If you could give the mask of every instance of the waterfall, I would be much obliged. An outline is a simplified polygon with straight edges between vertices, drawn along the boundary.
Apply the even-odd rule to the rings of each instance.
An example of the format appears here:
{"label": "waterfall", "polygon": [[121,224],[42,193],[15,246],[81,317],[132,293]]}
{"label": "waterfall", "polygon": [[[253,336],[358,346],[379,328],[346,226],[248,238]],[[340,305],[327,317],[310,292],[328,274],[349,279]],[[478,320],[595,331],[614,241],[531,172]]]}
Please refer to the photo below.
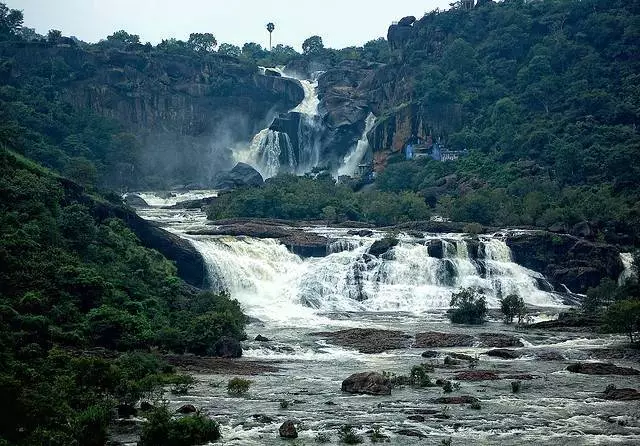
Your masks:
{"label": "waterfall", "polygon": [[283,323],[290,323],[316,317],[318,313],[341,311],[397,311],[419,313],[448,308],[452,294],[461,288],[476,287],[484,290],[489,307],[499,307],[499,299],[511,293],[520,294],[529,305],[546,306],[561,306],[560,296],[539,289],[537,285],[541,275],[512,262],[509,248],[503,241],[491,236],[484,236],[485,258],[479,261],[485,263],[486,275],[479,273],[474,259],[470,258],[466,240],[461,236],[442,237],[430,235],[428,240],[441,240],[445,248],[443,258],[431,257],[425,241],[405,238],[388,254],[380,257],[371,256],[366,252],[375,239],[350,236],[345,233],[330,246],[330,254],[322,258],[303,259],[291,253],[276,240],[263,240],[246,237],[191,237],[192,242],[203,255],[212,276],[240,302],[251,316]]}
{"label": "waterfall", "polygon": [[371,113],[366,117],[365,126],[362,136],[355,146],[345,157],[343,161],[343,165],[338,169],[338,176],[344,176],[342,175],[352,176],[357,173],[358,166],[363,160],[366,154],[369,149],[369,145],[367,135],[372,128],[374,127],[376,120],[375,116]]}
{"label": "waterfall", "polygon": [[618,284],[623,285],[627,281],[638,277],[637,267],[634,263],[634,257],[633,253],[621,253],[620,258],[622,262],[624,268],[618,279]]}

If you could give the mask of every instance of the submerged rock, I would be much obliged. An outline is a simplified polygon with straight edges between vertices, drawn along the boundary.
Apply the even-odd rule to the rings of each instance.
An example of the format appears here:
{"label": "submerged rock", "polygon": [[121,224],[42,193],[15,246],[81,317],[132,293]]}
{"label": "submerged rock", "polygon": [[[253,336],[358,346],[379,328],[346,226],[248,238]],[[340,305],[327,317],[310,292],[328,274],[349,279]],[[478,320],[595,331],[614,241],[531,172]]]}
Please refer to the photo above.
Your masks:
{"label": "submerged rock", "polygon": [[464,395],[466,396],[456,396],[440,397],[434,400],[434,403],[439,404],[470,404],[475,403],[481,401],[479,399],[474,397]]}
{"label": "submerged rock", "polygon": [[191,404],[186,404],[182,406],[175,412],[177,412],[183,414],[195,413],[197,410],[195,406]]}
{"label": "submerged rock", "polygon": [[610,363],[589,363],[586,362],[582,363],[578,363],[572,364],[567,367],[567,370],[571,372],[592,375],[619,375],[623,376],[640,375],[640,371],[632,368],[624,367],[620,367]]}
{"label": "submerged rock", "polygon": [[469,361],[473,361],[476,359],[470,355],[459,353],[454,352],[450,352],[446,354],[453,359]]}
{"label": "submerged rock", "polygon": [[312,333],[312,335],[326,337],[333,343],[340,346],[354,348],[358,349],[362,353],[381,353],[388,350],[404,348],[408,347],[410,343],[410,336],[400,331],[373,329],[365,329],[355,328],[333,332],[326,332]]}
{"label": "submerged rock", "polygon": [[523,355],[521,352],[515,350],[505,349],[495,349],[487,352],[486,351],[486,355],[493,357],[497,357],[503,359],[516,359]]}
{"label": "submerged rock", "polygon": [[280,427],[279,430],[279,434],[281,438],[294,439],[298,437],[298,433],[296,428],[294,422],[290,420],[286,420]]}
{"label": "submerged rock", "polygon": [[499,375],[491,371],[472,370],[468,371],[461,372],[455,375],[454,379],[461,381],[473,381],[494,380],[498,380],[500,379]]}
{"label": "submerged rock", "polygon": [[427,435],[421,431],[413,429],[401,429],[394,432],[398,435],[413,437],[420,438],[427,438]]}
{"label": "submerged rock", "polygon": [[348,393],[378,395],[391,395],[391,384],[389,379],[378,373],[374,372],[363,372],[361,373],[357,373],[350,376],[342,382],[341,390]]}
{"label": "submerged rock", "polygon": [[604,399],[611,400],[619,401],[623,401],[640,400],[640,393],[638,390],[630,388],[623,388],[619,389],[614,386],[608,386],[604,393],[603,392]]}
{"label": "submerged rock", "polygon": [[421,354],[422,357],[427,358],[436,358],[439,354],[439,352],[432,350],[427,350]]}
{"label": "submerged rock", "polygon": [[469,335],[458,333],[430,332],[416,334],[415,341],[413,346],[417,348],[440,347],[467,347],[473,345],[474,338]]}
{"label": "submerged rock", "polygon": [[269,342],[270,340],[270,339],[259,334],[259,335],[256,336],[254,340],[260,342]]}
{"label": "submerged rock", "polygon": [[507,347],[523,347],[524,345],[519,339],[513,336],[507,334],[499,333],[481,333],[477,335],[481,346],[486,347],[504,348]]}

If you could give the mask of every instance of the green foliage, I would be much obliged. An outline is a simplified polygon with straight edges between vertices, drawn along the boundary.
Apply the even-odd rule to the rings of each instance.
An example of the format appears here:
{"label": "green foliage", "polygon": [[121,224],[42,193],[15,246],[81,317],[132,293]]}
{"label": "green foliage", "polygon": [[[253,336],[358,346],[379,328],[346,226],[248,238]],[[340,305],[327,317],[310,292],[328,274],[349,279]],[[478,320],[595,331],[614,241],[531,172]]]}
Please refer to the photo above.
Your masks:
{"label": "green foliage", "polygon": [[358,444],[363,443],[364,440],[362,436],[358,435],[355,430],[351,425],[343,425],[338,431],[338,436],[341,443],[348,444]]}
{"label": "green foliage", "polygon": [[638,342],[640,334],[640,300],[622,300],[615,303],[608,307],[605,316],[605,322],[606,326],[610,331],[618,333],[623,333],[628,336],[631,343]]}
{"label": "green foliage", "polygon": [[302,45],[303,53],[308,55],[311,54],[316,54],[321,53],[324,49],[324,45],[321,37],[316,35],[315,35],[308,38],[304,41]]}
{"label": "green foliage", "polygon": [[235,57],[240,57],[242,53],[242,50],[237,46],[232,44],[226,43],[222,43],[218,48],[218,53],[223,55]]}
{"label": "green foliage", "polygon": [[447,311],[447,315],[452,323],[463,324],[480,324],[484,323],[487,312],[486,300],[480,291],[472,288],[467,288],[453,294],[450,303],[451,308]]}
{"label": "green foliage", "polygon": [[139,444],[141,446],[195,446],[215,441],[221,438],[221,435],[218,423],[201,414],[197,414],[176,419],[173,419],[171,413],[165,405],[152,411],[147,417],[148,421],[145,423]]}
{"label": "green foliage", "polygon": [[19,10],[13,9],[9,9],[4,3],[0,3],[0,41],[16,39],[23,23],[23,13]]}
{"label": "green foliage", "polygon": [[247,393],[251,385],[252,381],[245,379],[236,377],[231,379],[230,379],[227,385],[227,390],[229,394],[236,395],[243,395]]}
{"label": "green foliage", "polygon": [[189,39],[187,43],[190,48],[199,53],[208,53],[213,52],[217,45],[217,41],[213,34],[209,33],[191,33]]}
{"label": "green foliage", "polygon": [[522,323],[526,315],[527,311],[526,305],[523,298],[515,294],[512,294],[500,299],[501,306],[501,310],[504,316],[504,320],[507,325],[513,323],[514,318],[517,317],[518,323]]}
{"label": "green foliage", "polygon": [[430,387],[434,385],[431,381],[428,375],[428,371],[433,371],[433,368],[426,364],[420,364],[412,367],[409,378],[411,385],[418,387]]}
{"label": "green foliage", "polygon": [[282,175],[269,179],[262,188],[243,188],[220,196],[208,210],[208,216],[211,220],[238,217],[252,217],[309,220],[327,219],[334,222],[347,220],[366,221],[382,225],[389,225],[404,221],[428,219],[430,212],[425,202],[415,194],[406,192],[398,194],[375,191],[363,194],[356,193],[346,186],[336,183],[329,175],[321,174],[317,178]]}

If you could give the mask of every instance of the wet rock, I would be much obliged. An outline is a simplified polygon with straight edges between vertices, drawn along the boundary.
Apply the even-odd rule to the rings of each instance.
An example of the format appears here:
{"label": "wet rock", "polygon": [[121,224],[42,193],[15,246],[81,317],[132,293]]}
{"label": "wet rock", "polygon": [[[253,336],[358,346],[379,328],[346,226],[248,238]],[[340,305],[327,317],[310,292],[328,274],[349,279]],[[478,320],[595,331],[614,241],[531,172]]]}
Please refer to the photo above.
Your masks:
{"label": "wet rock", "polygon": [[427,438],[426,434],[418,430],[410,429],[401,429],[394,432],[398,435],[413,437],[420,438]]}
{"label": "wet rock", "polygon": [[363,237],[371,237],[374,233],[373,231],[365,229],[360,229],[362,230],[352,230],[348,231],[348,235]]}
{"label": "wet rock", "polygon": [[260,342],[267,342],[271,341],[270,339],[259,334],[259,335],[256,336],[254,340]]}
{"label": "wet rock", "polygon": [[407,419],[418,422],[423,422],[425,421],[425,417],[421,415],[410,415],[412,416],[408,416]]}
{"label": "wet rock", "polygon": [[461,381],[473,381],[494,380],[498,380],[500,379],[499,375],[491,371],[472,370],[468,371],[461,372],[455,375],[454,379]]}
{"label": "wet rock", "polygon": [[619,389],[612,385],[608,386],[604,393],[603,392],[604,399],[610,400],[621,401],[625,401],[640,400],[640,393],[638,390],[630,388],[623,388]]}
{"label": "wet rock", "polygon": [[279,430],[279,434],[281,438],[290,439],[294,439],[298,437],[298,433],[296,428],[294,422],[290,420],[286,420],[280,427]]}
{"label": "wet rock", "polygon": [[528,374],[510,374],[512,375],[508,375],[504,376],[504,379],[521,380],[531,380],[539,378],[539,377],[534,375]]}
{"label": "wet rock", "polygon": [[342,382],[342,391],[349,393],[379,395],[391,395],[391,385],[389,379],[376,372],[363,372],[361,373],[357,373],[350,376]]}
{"label": "wet rock", "polygon": [[443,252],[443,248],[442,241],[440,240],[429,240],[427,243],[427,250],[429,257],[438,258],[438,259],[442,259],[444,254]]}
{"label": "wet rock", "polygon": [[556,351],[540,351],[535,353],[535,356],[537,360],[544,361],[564,361],[565,357],[560,353]]}
{"label": "wet rock", "polygon": [[585,362],[583,363],[578,363],[572,364],[567,367],[567,370],[571,372],[592,375],[619,375],[623,376],[640,375],[640,371],[632,368],[620,367],[610,363],[589,363]]}
{"label": "wet rock", "polygon": [[467,347],[473,345],[474,338],[470,335],[455,333],[434,332],[417,333],[415,338],[414,347],[418,348],[439,347]]}
{"label": "wet rock", "polygon": [[439,352],[432,350],[427,350],[421,354],[422,357],[427,358],[436,358],[439,354]]}
{"label": "wet rock", "polygon": [[520,357],[522,353],[518,351],[509,349],[494,349],[487,352],[486,351],[486,355],[493,357],[497,357],[503,359],[516,359]]}
{"label": "wet rock", "polygon": [[210,205],[218,199],[218,197],[207,197],[199,199],[181,201],[171,206],[166,206],[162,208],[166,209],[201,209],[206,206]]}
{"label": "wet rock", "polygon": [[184,414],[194,413],[198,411],[197,410],[195,406],[191,404],[187,404],[182,406],[175,412],[179,413]]}
{"label": "wet rock", "polygon": [[275,420],[275,419],[268,416],[264,414],[255,414],[251,417],[253,417],[253,419],[259,423],[266,424],[270,424],[276,421]]}
{"label": "wet rock", "polygon": [[479,341],[481,346],[486,347],[504,348],[507,347],[522,347],[524,346],[521,341],[517,338],[513,336],[507,334],[499,333],[482,333],[477,335]]}
{"label": "wet rock", "polygon": [[236,339],[228,337],[223,337],[218,340],[214,346],[213,352],[215,357],[230,358],[238,358],[242,356],[242,347],[240,342]]}
{"label": "wet rock", "polygon": [[434,403],[441,404],[470,404],[481,401],[479,399],[472,396],[446,396],[444,397],[440,397],[434,400]]}
{"label": "wet rock", "polygon": [[573,226],[571,230],[571,234],[583,238],[592,239],[595,237],[595,233],[589,222],[585,221],[582,221]]}
{"label": "wet rock", "polygon": [[544,321],[528,325],[528,328],[545,329],[557,329],[581,327],[592,327],[597,326],[600,322],[598,316],[590,316],[582,313],[570,312],[565,312],[560,314],[557,320]]}
{"label": "wet rock", "polygon": [[470,361],[474,361],[476,359],[470,355],[459,353],[454,352],[450,352],[446,354],[452,358],[460,360]]}
{"label": "wet rock", "polygon": [[336,405],[336,403],[332,401],[328,401],[324,403],[325,405],[334,406]]}
{"label": "wet rock", "polygon": [[259,186],[263,184],[264,180],[258,171],[251,166],[245,163],[237,163],[230,171],[221,173],[217,175],[214,181],[213,186],[214,189],[222,189],[222,190],[248,186]]}
{"label": "wet rock", "polygon": [[410,343],[410,336],[400,331],[373,329],[361,329],[357,328],[333,332],[326,332],[312,333],[312,335],[325,337],[331,342],[337,345],[345,347],[356,348],[362,353],[381,353],[393,349],[407,348]]}
{"label": "wet rock", "polygon": [[386,253],[396,246],[399,242],[398,238],[390,237],[385,237],[385,238],[375,241],[369,249],[368,252],[371,255],[378,257]]}
{"label": "wet rock", "polygon": [[146,208],[150,207],[149,205],[143,198],[136,194],[127,194],[124,199],[125,203],[130,206],[140,208]]}

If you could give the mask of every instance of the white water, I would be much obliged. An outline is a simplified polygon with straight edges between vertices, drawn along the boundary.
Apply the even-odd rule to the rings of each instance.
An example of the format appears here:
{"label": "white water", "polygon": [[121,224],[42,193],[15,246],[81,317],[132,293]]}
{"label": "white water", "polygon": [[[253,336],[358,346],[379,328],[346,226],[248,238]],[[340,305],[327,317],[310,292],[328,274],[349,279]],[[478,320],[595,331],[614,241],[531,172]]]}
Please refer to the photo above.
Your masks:
{"label": "white water", "polygon": [[338,169],[338,176],[346,175],[349,176],[353,176],[357,171],[359,165],[362,161],[369,148],[369,144],[367,135],[375,124],[376,120],[375,116],[371,112],[366,119],[365,126],[362,136],[355,146],[345,157],[343,161],[343,165]]}
{"label": "white water", "polygon": [[634,258],[633,253],[621,253],[620,256],[624,269],[619,278],[618,282],[621,286],[628,280],[638,277],[637,265],[634,264]]}
{"label": "white water", "polygon": [[217,191],[213,190],[191,190],[189,191],[176,191],[154,192],[135,192],[135,194],[141,197],[150,206],[154,207],[173,206],[180,202],[185,201],[200,199],[217,196]]}
{"label": "white water", "polygon": [[436,236],[430,235],[428,240],[442,240],[445,253],[443,259],[430,257],[424,241],[403,237],[393,250],[379,258],[366,253],[377,237],[347,236],[345,232],[329,246],[330,255],[320,258],[303,259],[289,252],[285,246],[274,240],[263,240],[246,237],[195,237],[191,240],[207,262],[212,281],[229,290],[232,296],[240,301],[249,315],[274,323],[298,326],[317,324],[320,314],[335,312],[403,312],[419,314],[447,309],[452,294],[461,288],[476,287],[484,290],[489,307],[498,307],[500,297],[514,293],[523,297],[528,304],[538,306],[562,306],[558,296],[538,289],[536,279],[542,276],[510,261],[510,250],[502,240],[487,236],[482,239],[481,246],[485,253],[485,257],[477,260],[469,258],[466,241],[459,235]]}

